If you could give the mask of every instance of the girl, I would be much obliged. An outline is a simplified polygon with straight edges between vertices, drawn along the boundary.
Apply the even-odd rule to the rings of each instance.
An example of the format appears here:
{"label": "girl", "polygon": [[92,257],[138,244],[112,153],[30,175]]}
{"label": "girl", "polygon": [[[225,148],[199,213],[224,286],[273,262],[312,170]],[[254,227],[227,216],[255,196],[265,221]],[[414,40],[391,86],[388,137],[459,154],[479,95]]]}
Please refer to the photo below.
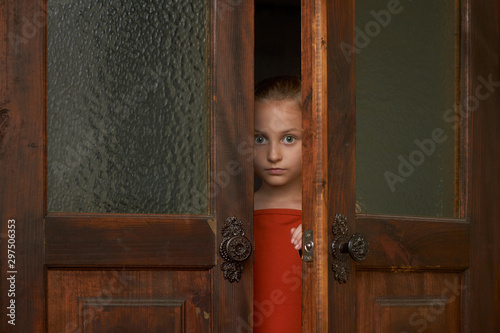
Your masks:
{"label": "girl", "polygon": [[301,332],[301,259],[298,251],[302,246],[301,206],[302,200],[301,174],[302,140],[301,89],[300,79],[295,77],[280,77],[266,80],[257,86],[255,92],[255,113],[254,164],[255,171],[262,181],[262,185],[254,196],[255,273],[254,278],[254,332],[259,333]]}

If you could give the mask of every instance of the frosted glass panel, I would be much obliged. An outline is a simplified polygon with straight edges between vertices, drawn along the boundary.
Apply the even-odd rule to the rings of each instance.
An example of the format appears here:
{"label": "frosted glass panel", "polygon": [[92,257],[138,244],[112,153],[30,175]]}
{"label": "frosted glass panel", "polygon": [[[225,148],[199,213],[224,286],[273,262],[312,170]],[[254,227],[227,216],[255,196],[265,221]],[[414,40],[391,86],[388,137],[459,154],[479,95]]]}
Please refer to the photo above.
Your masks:
{"label": "frosted glass panel", "polygon": [[205,0],[175,1],[166,0],[114,1],[79,0],[66,1],[48,0],[47,54],[48,162],[48,210],[55,212],[194,214],[207,212],[208,166],[208,117],[206,75],[207,4]]}
{"label": "frosted glass panel", "polygon": [[356,151],[357,199],[360,212],[367,213],[443,217],[454,217],[456,210],[456,139],[454,118],[457,95],[457,82],[456,61],[458,16],[455,0],[422,0],[416,1],[356,0]]}

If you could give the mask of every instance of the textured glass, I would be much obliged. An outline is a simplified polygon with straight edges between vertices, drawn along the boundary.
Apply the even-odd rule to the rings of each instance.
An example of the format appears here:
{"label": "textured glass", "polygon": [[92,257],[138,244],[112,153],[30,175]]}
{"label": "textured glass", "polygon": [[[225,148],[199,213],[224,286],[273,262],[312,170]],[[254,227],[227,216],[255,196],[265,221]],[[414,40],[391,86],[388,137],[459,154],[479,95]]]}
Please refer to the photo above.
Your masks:
{"label": "textured glass", "polygon": [[457,95],[457,45],[458,18],[455,0],[421,0],[417,1],[375,0],[356,0],[356,49],[343,45],[344,52],[356,52],[356,166],[358,211],[365,213],[442,217],[454,217],[456,210],[456,136],[454,119]]}
{"label": "textured glass", "polygon": [[48,0],[47,54],[48,162],[48,210],[55,212],[194,214],[205,213],[208,209],[208,116],[206,83],[207,69],[206,39],[207,35],[207,4],[205,0],[176,1],[172,0],[107,1],[87,0]]}

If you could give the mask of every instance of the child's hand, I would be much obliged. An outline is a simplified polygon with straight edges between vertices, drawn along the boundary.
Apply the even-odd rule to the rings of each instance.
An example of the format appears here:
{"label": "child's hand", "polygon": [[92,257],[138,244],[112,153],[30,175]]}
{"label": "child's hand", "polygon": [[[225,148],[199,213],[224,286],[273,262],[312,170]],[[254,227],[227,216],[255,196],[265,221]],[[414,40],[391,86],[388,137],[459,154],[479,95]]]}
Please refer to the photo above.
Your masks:
{"label": "child's hand", "polygon": [[292,228],[291,231],[291,242],[296,250],[300,250],[302,247],[302,224],[301,224],[296,228]]}

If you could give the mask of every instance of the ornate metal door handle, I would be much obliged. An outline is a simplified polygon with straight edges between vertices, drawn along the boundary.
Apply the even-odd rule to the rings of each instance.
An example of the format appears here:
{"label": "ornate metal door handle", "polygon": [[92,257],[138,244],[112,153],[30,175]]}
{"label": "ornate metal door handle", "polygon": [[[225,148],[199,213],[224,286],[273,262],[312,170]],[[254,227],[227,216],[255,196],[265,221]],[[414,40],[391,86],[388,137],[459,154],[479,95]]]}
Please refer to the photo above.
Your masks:
{"label": "ornate metal door handle", "polygon": [[341,214],[336,214],[333,224],[332,231],[334,235],[334,239],[331,245],[332,249],[333,262],[332,267],[335,279],[340,283],[345,283],[349,276],[350,268],[349,255],[355,262],[363,261],[366,257],[369,251],[369,244],[365,237],[358,233],[354,234],[349,238],[349,229],[347,223],[347,218]]}
{"label": "ornate metal door handle", "polygon": [[225,261],[221,264],[221,269],[224,273],[224,278],[231,282],[239,282],[243,271],[243,261],[250,257],[252,250],[252,246],[250,240],[246,237],[242,226],[242,222],[233,216],[226,219],[223,227],[222,228],[222,233],[223,239],[220,245],[220,254]]}

